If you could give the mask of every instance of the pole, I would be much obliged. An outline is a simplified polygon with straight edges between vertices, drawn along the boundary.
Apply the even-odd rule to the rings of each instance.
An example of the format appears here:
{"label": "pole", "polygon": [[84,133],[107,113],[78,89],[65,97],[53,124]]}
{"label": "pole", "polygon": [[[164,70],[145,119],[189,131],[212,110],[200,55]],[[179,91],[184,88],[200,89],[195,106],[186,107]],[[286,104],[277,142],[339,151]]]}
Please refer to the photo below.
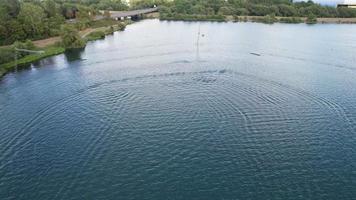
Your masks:
{"label": "pole", "polygon": [[18,69],[18,52],[25,52],[29,53],[40,54],[45,53],[45,51],[39,51],[24,49],[15,48],[15,70],[17,73]]}
{"label": "pole", "polygon": [[18,58],[17,57],[17,51],[15,48],[15,70],[17,73],[18,67],[18,63],[17,62]]}

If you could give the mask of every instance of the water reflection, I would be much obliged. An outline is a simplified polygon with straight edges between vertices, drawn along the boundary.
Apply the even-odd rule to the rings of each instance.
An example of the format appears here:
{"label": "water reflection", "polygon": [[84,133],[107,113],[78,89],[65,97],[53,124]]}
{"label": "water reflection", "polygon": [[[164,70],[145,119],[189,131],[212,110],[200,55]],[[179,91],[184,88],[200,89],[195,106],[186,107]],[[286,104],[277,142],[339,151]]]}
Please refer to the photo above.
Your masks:
{"label": "water reflection", "polygon": [[56,60],[55,57],[51,57],[44,59],[33,63],[33,67],[35,68],[39,68],[45,66],[51,66],[55,64],[56,64]]}
{"label": "water reflection", "polygon": [[72,49],[68,50],[64,53],[65,57],[66,58],[68,62],[74,62],[72,61],[82,60],[82,54],[84,53],[85,49],[86,48],[82,48],[78,49]]}

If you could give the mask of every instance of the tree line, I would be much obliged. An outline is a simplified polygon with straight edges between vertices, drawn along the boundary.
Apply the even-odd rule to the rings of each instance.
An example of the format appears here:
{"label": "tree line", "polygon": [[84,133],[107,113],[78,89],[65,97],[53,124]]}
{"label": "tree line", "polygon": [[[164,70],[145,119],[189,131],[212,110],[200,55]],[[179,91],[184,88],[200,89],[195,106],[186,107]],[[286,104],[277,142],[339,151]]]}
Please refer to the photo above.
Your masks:
{"label": "tree line", "polygon": [[98,10],[122,10],[146,8],[156,5],[160,5],[160,13],[162,18],[169,18],[173,19],[188,18],[192,20],[202,20],[206,19],[221,20],[227,15],[238,16],[270,16],[293,17],[339,17],[343,18],[350,17],[356,17],[356,9],[342,8],[338,8],[327,6],[322,6],[311,1],[305,2],[294,2],[290,0],[130,0],[130,7],[125,0],[0,0],[0,45],[6,45],[14,43],[15,41],[36,40],[60,35],[66,20],[76,18],[75,27],[80,30],[86,28],[94,16],[97,14]]}
{"label": "tree line", "polygon": [[214,16],[219,15],[224,16],[228,15],[239,16],[268,16],[266,15],[285,17],[308,17],[313,16],[317,17],[346,18],[356,17],[356,9],[346,8],[339,8],[317,4],[311,1],[305,2],[294,2],[291,0],[172,0],[174,1],[167,2],[160,7],[160,12],[163,17],[172,18],[193,15],[199,15]]}
{"label": "tree line", "polygon": [[36,40],[60,35],[62,27],[66,20],[74,18],[78,19],[76,25],[78,29],[84,28],[90,22],[91,18],[96,15],[98,10],[126,10],[129,8],[125,1],[117,0],[48,0],[0,0],[0,45],[6,45],[14,43],[15,41]]}

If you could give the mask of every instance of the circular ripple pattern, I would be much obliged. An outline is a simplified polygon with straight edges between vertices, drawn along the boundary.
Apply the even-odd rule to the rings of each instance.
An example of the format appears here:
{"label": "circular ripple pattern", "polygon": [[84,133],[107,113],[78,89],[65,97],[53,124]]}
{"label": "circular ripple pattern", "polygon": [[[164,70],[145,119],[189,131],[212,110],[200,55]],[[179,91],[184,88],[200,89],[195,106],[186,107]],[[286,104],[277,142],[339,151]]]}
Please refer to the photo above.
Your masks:
{"label": "circular ripple pattern", "polygon": [[[1,154],[1,171],[3,175],[2,182],[7,182],[6,192],[17,196],[20,187],[9,187],[21,184],[21,190],[39,191],[39,193],[28,194],[27,199],[37,199],[45,196],[54,199],[75,199],[78,193],[84,198],[95,196],[112,199],[118,196],[128,199],[171,197],[176,198],[183,193],[182,198],[224,198],[231,195],[245,199],[266,196],[275,199],[285,199],[290,196],[313,197],[308,191],[327,188],[329,180],[320,179],[320,173],[330,173],[338,181],[343,181],[351,187],[353,180],[349,180],[347,176],[352,167],[333,161],[333,155],[320,154],[323,150],[338,147],[335,151],[354,153],[354,147],[347,144],[338,144],[340,138],[333,130],[337,124],[336,119],[351,123],[342,109],[337,105],[312,95],[284,85],[228,70],[212,70],[186,73],[183,72],[137,77],[99,83],[78,91],[48,106],[39,112],[31,119],[9,140],[2,144],[4,150]],[[320,170],[323,164],[333,162],[331,169]],[[345,188],[344,198],[354,194]],[[18,171],[26,171],[23,176],[18,176]],[[304,179],[310,179],[315,181],[310,183]],[[284,193],[274,193],[280,190]],[[41,191],[45,191],[41,197]]]}
{"label": "circular ripple pattern", "polygon": [[[284,199],[354,199],[356,195],[356,122],[354,48],[350,43],[356,39],[352,32],[355,27],[339,25],[314,26],[277,24],[273,26],[253,23],[200,23],[164,22],[149,20],[131,25],[124,31],[89,44],[84,51],[76,51],[44,60],[41,66],[10,75],[0,83],[0,199],[10,200],[47,199],[203,199]],[[199,27],[204,36],[196,49],[196,35]]]}

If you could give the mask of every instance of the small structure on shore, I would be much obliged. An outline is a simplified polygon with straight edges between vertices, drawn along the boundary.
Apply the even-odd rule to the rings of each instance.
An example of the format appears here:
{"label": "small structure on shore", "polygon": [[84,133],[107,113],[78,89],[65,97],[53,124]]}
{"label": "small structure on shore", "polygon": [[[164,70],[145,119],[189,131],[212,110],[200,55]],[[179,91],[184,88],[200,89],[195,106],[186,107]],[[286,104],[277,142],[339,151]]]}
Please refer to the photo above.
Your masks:
{"label": "small structure on shore", "polygon": [[343,8],[341,7],[350,8],[355,8],[356,10],[356,0],[346,0],[342,3],[337,5],[338,8]]}

